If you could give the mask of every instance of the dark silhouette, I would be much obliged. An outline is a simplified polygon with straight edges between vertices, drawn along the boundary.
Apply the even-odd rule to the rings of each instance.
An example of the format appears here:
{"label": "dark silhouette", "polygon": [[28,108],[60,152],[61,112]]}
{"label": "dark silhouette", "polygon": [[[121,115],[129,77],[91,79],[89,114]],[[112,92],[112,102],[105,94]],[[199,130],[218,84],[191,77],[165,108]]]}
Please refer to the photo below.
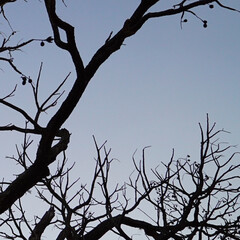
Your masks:
{"label": "dark silhouette", "polygon": [[[124,186],[116,186],[111,192],[108,186],[110,182],[109,173],[111,164],[110,151],[106,149],[105,145],[100,146],[95,142],[97,154],[96,165],[93,178],[89,188],[81,183],[73,197],[70,193],[73,187],[77,182],[72,183],[68,180],[71,169],[66,167],[65,151],[68,147],[70,136],[69,131],[61,127],[72,113],[89,83],[99,68],[112,54],[120,49],[125,39],[135,34],[149,19],[180,14],[181,22],[186,22],[185,14],[191,14],[201,21],[203,27],[207,27],[207,21],[202,19],[193,10],[198,7],[206,5],[212,9],[214,5],[233,11],[239,11],[228,6],[223,5],[222,1],[212,0],[179,1],[173,6],[166,10],[151,12],[149,8],[161,1],[157,0],[141,0],[133,14],[127,19],[120,30],[115,34],[111,33],[106,39],[105,43],[97,50],[88,64],[84,66],[75,41],[75,28],[59,17],[57,13],[56,0],[44,0],[46,9],[53,32],[53,36],[41,39],[30,39],[16,45],[11,45],[11,41],[15,34],[14,30],[9,37],[1,36],[3,40],[0,49],[0,54],[8,53],[7,57],[1,54],[0,60],[6,62],[20,75],[23,85],[31,83],[37,112],[34,117],[17,106],[10,103],[8,99],[14,95],[16,88],[8,94],[0,98],[0,103],[15,111],[26,119],[25,129],[13,124],[0,127],[1,131],[16,131],[25,135],[22,150],[18,152],[18,157],[13,159],[25,169],[13,180],[8,182],[2,181],[0,197],[0,229],[0,237],[8,239],[41,239],[44,231],[50,225],[56,225],[57,240],[68,239],[97,240],[111,230],[114,234],[125,239],[133,239],[124,226],[141,229],[145,232],[146,236],[156,239],[215,239],[240,239],[239,220],[237,213],[239,209],[239,164],[232,164],[235,153],[225,160],[222,156],[231,146],[224,147],[216,141],[217,137],[223,130],[215,131],[215,124],[211,125],[207,117],[206,135],[200,125],[201,134],[200,157],[199,162],[192,162],[190,158],[174,160],[174,153],[164,171],[157,168],[152,171],[153,176],[147,175],[145,163],[145,150],[143,150],[143,160],[138,164],[133,157],[135,173]],[[41,114],[50,108],[55,107],[58,100],[62,95],[57,95],[68,77],[64,80],[48,98],[41,104],[39,100],[39,84],[42,68],[40,68],[36,84],[16,66],[12,57],[14,52],[39,40],[41,46],[52,43],[61,49],[67,51],[70,55],[76,71],[76,78],[73,86],[54,115],[49,120],[45,127],[41,126],[38,121]],[[40,198],[48,204],[49,208],[44,215],[35,220],[35,226],[30,225],[21,203],[21,197],[33,187],[37,190]],[[29,140],[28,135],[36,135],[40,136],[35,159],[28,159],[28,147],[33,143]],[[4,9],[7,4],[15,4],[15,0],[0,1],[2,15],[12,28]],[[146,216],[145,221],[131,217],[136,209],[142,209]],[[49,165],[57,160],[57,156],[63,156],[54,174],[50,174]],[[141,206],[145,204],[155,211],[156,215],[153,219]],[[60,30],[66,34],[66,40],[61,38]],[[210,176],[208,172],[210,167],[215,173]],[[132,191],[131,199],[125,190]],[[192,187],[188,190],[189,181]],[[22,230],[23,226],[27,231]]]}

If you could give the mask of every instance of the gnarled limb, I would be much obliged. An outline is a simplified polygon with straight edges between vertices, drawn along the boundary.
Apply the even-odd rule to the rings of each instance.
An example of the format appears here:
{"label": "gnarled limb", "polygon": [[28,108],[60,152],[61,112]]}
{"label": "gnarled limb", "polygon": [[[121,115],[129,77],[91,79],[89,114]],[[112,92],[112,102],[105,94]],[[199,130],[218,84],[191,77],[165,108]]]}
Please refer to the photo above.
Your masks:
{"label": "gnarled limb", "polygon": [[53,207],[49,207],[51,208],[47,211],[46,212],[40,220],[36,225],[32,232],[30,238],[29,236],[29,240],[40,240],[42,239],[42,235],[45,229],[50,225],[51,221],[53,218],[55,214],[54,212],[54,208]]}
{"label": "gnarled limb", "polygon": [[[69,142],[70,133],[61,127],[69,117],[81,98],[88,84],[100,66],[115,52],[120,49],[125,39],[135,34],[143,25],[147,21],[153,18],[179,14],[190,11],[196,7],[219,1],[213,0],[190,1],[187,5],[185,0],[182,1],[173,7],[163,11],[149,12],[150,8],[160,1],[158,0],[142,0],[130,18],[125,21],[122,27],[115,35],[111,34],[100,49],[94,55],[85,68],[76,44],[75,38],[74,27],[68,23],[59,18],[56,12],[56,0],[45,0],[45,5],[52,28],[56,45],[60,48],[69,52],[75,67],[76,73],[76,78],[72,88],[64,101],[57,111],[49,121],[44,129],[39,127],[35,120],[22,110],[15,106],[13,106],[4,99],[1,100],[2,103],[17,111],[24,116],[27,120],[31,122],[41,135],[41,137],[35,159],[30,167],[16,178],[0,195],[0,213],[4,212],[8,208],[27,191],[48,175],[49,171],[48,167],[52,162],[56,160],[57,156],[66,149]],[[194,207],[195,211],[199,211],[199,204],[196,200],[200,193],[205,193],[207,189],[211,190],[215,188],[215,183],[211,184],[209,188],[204,188],[203,173],[201,172],[203,168],[203,163],[199,163],[201,167],[197,167],[193,164],[186,164],[183,167],[181,162],[177,162],[177,174],[172,174],[171,169],[168,169],[168,177],[168,181],[176,177],[181,170],[188,166],[187,172],[192,173],[191,177],[194,183],[198,183],[197,190],[193,193],[193,197],[189,192],[185,197],[188,202],[188,207],[184,202],[183,197],[176,194],[176,188],[173,184],[169,184],[162,182],[159,188],[169,201],[165,204],[169,206],[173,212],[174,207],[170,205],[171,201],[167,192],[169,191],[176,195],[177,201],[184,208],[183,217],[186,221],[188,215],[191,211],[190,206]],[[145,192],[142,196],[148,195],[152,191],[146,192],[150,187],[150,183],[143,172],[139,170],[139,175],[145,182],[143,188]],[[11,51],[24,46],[32,41],[32,39],[14,47],[10,47],[2,46],[2,51]],[[160,210],[164,212],[165,203],[164,199],[160,199],[155,205]],[[179,185],[180,193],[184,194],[187,190],[181,189],[183,183],[175,179]],[[133,210],[136,208],[137,204],[147,198],[137,197]],[[165,212],[165,223],[173,216],[169,213]],[[61,39],[60,30],[64,31],[66,35],[66,41]],[[59,142],[54,146],[52,146],[55,138],[59,136],[60,138]],[[23,131],[20,128],[8,126],[8,130],[13,129]],[[106,187],[104,181],[101,186],[107,194]],[[152,197],[147,197],[148,202],[153,203]],[[180,227],[175,229],[180,232],[182,225],[177,225]],[[216,174],[214,181],[220,181]],[[178,218],[170,220],[177,222]],[[106,216],[110,217],[111,210]],[[136,195],[141,193],[135,190]],[[3,1],[4,4],[11,1]],[[217,163],[216,159],[211,160]],[[110,202],[107,207],[111,207]],[[123,210],[127,211],[126,206]]]}

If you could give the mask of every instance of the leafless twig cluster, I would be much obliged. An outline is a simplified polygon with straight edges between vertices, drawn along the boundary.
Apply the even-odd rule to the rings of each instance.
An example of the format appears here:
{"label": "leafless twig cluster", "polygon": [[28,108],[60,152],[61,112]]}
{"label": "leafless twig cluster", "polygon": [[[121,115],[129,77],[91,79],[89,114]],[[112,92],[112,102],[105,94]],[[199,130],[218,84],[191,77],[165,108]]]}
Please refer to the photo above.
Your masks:
{"label": "leafless twig cluster", "polygon": [[[23,134],[24,138],[22,146],[17,148],[17,156],[9,157],[23,167],[23,172],[17,175],[15,179],[1,182],[0,201],[0,236],[7,239],[41,239],[45,229],[52,225],[58,230],[57,240],[67,239],[94,240],[99,239],[109,231],[125,239],[133,239],[126,227],[142,229],[147,237],[158,240],[169,239],[235,239],[240,239],[239,224],[239,164],[235,162],[236,152],[227,158],[222,155],[232,148],[225,147],[217,141],[217,137],[224,130],[216,131],[215,124],[211,125],[207,117],[206,134],[200,124],[201,138],[200,159],[194,161],[189,157],[176,160],[173,153],[170,162],[148,172],[145,162],[145,148],[140,163],[133,158],[135,171],[127,183],[111,186],[110,169],[113,161],[105,144],[99,147],[94,138],[97,153],[95,170],[90,184],[79,184],[81,179],[71,182],[70,173],[74,165],[68,168],[65,153],[69,143],[70,135],[69,131],[62,127],[65,122],[71,115],[91,80],[99,68],[112,54],[120,49],[126,39],[136,33],[150,19],[174,15],[179,15],[181,26],[189,20],[185,17],[189,14],[194,16],[203,23],[203,27],[207,27],[207,20],[197,14],[195,9],[202,6],[212,7],[216,6],[239,13],[235,8],[224,5],[223,1],[217,0],[186,0],[176,1],[174,5],[164,10],[151,11],[152,7],[162,3],[158,0],[141,0],[132,15],[125,20],[120,30],[116,33],[111,32],[104,43],[96,52],[85,66],[75,39],[75,28],[58,16],[58,7],[55,0],[43,0],[53,33],[53,37],[27,40],[17,44],[12,44],[12,40],[16,35],[5,14],[4,10],[8,3],[14,4],[15,0],[0,0],[1,11],[0,15],[9,25],[11,32],[8,36],[1,32],[0,61],[9,64],[12,70],[19,74],[23,85],[27,83],[31,85],[36,109],[34,116],[18,106],[11,103],[10,99],[14,96],[17,86],[8,94],[0,98],[0,104],[17,113],[24,118],[24,126],[18,126],[14,122],[0,127],[0,131],[16,131]],[[69,76],[69,73],[58,87],[42,103],[39,99],[39,86],[42,69],[42,63],[37,78],[35,82],[17,67],[13,56],[15,52],[36,41],[40,41],[40,46],[54,41],[55,45],[61,50],[67,51],[70,55],[75,68],[76,78],[71,89],[64,98],[62,88]],[[46,213],[39,217],[35,216],[32,221],[28,219],[21,198],[32,189],[36,189],[39,198],[48,206]],[[29,156],[28,149],[33,144],[31,135],[38,135],[40,140],[36,147],[36,153],[34,158]],[[40,117],[52,107],[56,107],[56,112],[50,116],[46,126],[41,126]],[[56,161],[60,162],[54,174],[50,173],[49,166]],[[136,213],[142,213],[147,221],[132,216]],[[62,97],[62,104],[57,106],[60,97]],[[61,38],[65,34],[67,39]]]}
{"label": "leafless twig cluster", "polygon": [[[143,149],[142,160],[138,163],[133,155],[133,161],[135,170],[126,183],[114,187],[111,185],[110,170],[114,160],[110,158],[110,152],[105,145],[98,146],[94,138],[97,153],[96,164],[91,183],[87,184],[80,183],[81,179],[71,181],[70,173],[74,165],[68,168],[65,153],[59,163],[56,173],[44,178],[35,188],[40,199],[46,203],[51,208],[40,218],[34,217],[34,224],[30,225],[20,201],[14,205],[15,211],[11,207],[2,220],[2,225],[6,225],[11,229],[10,233],[0,233],[1,237],[27,239],[22,230],[24,225],[28,230],[31,239],[40,239],[41,235],[49,225],[54,225],[59,232],[56,239],[99,239],[110,231],[126,239],[132,239],[132,234],[125,230],[126,226],[144,230],[146,236],[158,239],[239,239],[240,235],[239,229],[240,225],[239,211],[240,207],[239,200],[240,196],[239,179],[240,164],[235,159],[239,153],[235,152],[227,158],[223,155],[232,149],[231,145],[223,146],[218,139],[219,135],[226,132],[222,130],[215,130],[215,124],[211,125],[207,117],[206,135],[200,124],[201,137],[200,152],[200,159],[195,161],[189,156],[175,160],[174,152],[168,164],[163,163],[158,167],[149,171],[145,163],[145,149]],[[22,152],[18,151],[18,156],[15,160],[25,168],[29,159],[26,151],[31,142],[26,137]],[[146,217],[145,221],[131,217],[135,212]]]}

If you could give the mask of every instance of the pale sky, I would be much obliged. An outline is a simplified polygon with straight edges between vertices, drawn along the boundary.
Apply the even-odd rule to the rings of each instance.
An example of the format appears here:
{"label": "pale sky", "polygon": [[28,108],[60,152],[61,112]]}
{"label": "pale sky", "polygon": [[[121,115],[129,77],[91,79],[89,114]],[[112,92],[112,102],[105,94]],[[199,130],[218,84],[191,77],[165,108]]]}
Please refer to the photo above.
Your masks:
{"label": "pale sky", "polygon": [[[194,160],[198,160],[200,139],[199,121],[205,126],[207,112],[211,122],[217,122],[217,128],[229,130],[232,134],[224,135],[222,141],[226,141],[233,145],[240,145],[240,139],[240,14],[214,6],[216,8],[201,7],[195,12],[208,21],[208,28],[203,28],[201,21],[191,15],[186,15],[188,22],[183,24],[183,28],[180,27],[180,15],[151,20],[134,36],[126,40],[124,46],[110,57],[101,67],[92,80],[74,112],[64,126],[72,133],[71,140],[67,153],[70,163],[76,162],[76,167],[73,173],[74,177],[80,176],[84,184],[92,176],[94,163],[93,159],[96,155],[92,134],[100,144],[107,140],[107,146],[112,148],[112,157],[120,160],[113,165],[113,181],[126,180],[133,169],[131,157],[135,150],[138,149],[137,156],[140,160],[142,147],[151,146],[147,151],[147,163],[150,170],[162,162],[167,163],[174,147],[176,158],[183,157],[189,154]],[[66,1],[67,9],[61,5],[60,16],[75,26],[77,42],[85,64],[89,61],[94,53],[105,41],[111,32],[116,33],[131,14],[139,1],[133,0],[110,1],[104,0],[78,1]],[[41,89],[42,99],[62,81],[68,73],[72,72],[65,89],[68,90],[74,80],[74,68],[67,53],[57,49],[52,43],[40,48],[40,43],[36,42],[23,49],[24,51],[15,54],[15,64],[27,75],[31,76],[33,80],[37,78],[40,63],[43,62]],[[27,40],[29,38],[45,38],[52,35],[43,2],[39,1],[17,1],[6,6],[5,11],[13,28],[17,33],[14,38],[15,42]],[[1,63],[0,82],[0,98],[8,93],[18,84],[16,97],[11,100],[31,114],[35,113],[34,103],[31,93],[30,85],[22,86],[20,77],[7,66]],[[0,133],[0,159],[2,167],[0,173],[4,178],[10,180],[14,178],[13,174],[20,172],[20,167],[11,168],[5,156],[15,154],[15,143],[20,144],[22,137],[15,133]],[[0,105],[0,126],[11,122],[24,126],[23,119]],[[10,30],[6,21],[0,16],[1,31],[7,34]],[[52,115],[52,110],[42,118],[43,126]],[[240,9],[240,1],[227,1],[232,6]],[[167,1],[161,1],[156,7],[163,9],[167,6]]]}

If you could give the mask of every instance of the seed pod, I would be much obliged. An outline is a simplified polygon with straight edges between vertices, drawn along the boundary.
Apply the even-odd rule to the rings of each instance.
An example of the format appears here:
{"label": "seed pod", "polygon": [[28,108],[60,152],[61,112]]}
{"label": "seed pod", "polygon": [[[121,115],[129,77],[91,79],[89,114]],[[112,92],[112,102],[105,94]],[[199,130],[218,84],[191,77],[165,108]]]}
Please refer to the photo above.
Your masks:
{"label": "seed pod", "polygon": [[206,28],[207,28],[207,21],[205,19],[203,22],[203,27]]}

